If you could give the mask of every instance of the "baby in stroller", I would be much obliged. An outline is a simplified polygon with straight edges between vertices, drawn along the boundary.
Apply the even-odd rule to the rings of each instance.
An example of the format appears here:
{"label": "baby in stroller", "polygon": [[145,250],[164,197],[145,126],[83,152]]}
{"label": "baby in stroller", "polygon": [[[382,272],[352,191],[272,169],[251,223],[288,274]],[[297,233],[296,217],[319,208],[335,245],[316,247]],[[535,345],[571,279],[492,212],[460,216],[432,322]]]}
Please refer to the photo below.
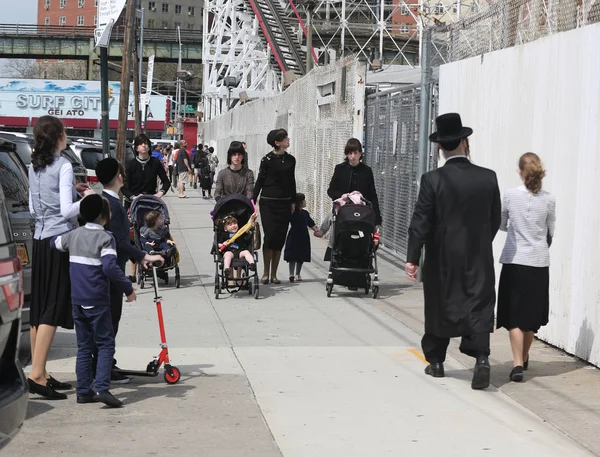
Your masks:
{"label": "baby in stroller", "polygon": [[[252,234],[246,233],[227,245],[222,252],[223,256],[224,272],[225,277],[229,279],[231,270],[231,265],[234,258],[239,258],[247,261],[249,270],[256,271],[256,266],[254,257],[250,251],[249,247],[253,240]],[[227,215],[222,222],[222,229],[218,233],[218,248],[222,249],[226,241],[230,239],[235,235],[239,228],[238,219],[232,215]],[[251,217],[252,221],[256,219],[256,212]]]}
{"label": "baby in stroller", "polygon": [[144,218],[145,224],[140,231],[140,242],[143,249],[150,253],[157,253],[164,256],[169,257],[175,253],[175,243],[170,239],[169,230],[165,223],[165,221],[160,212],[156,211],[149,211]]}

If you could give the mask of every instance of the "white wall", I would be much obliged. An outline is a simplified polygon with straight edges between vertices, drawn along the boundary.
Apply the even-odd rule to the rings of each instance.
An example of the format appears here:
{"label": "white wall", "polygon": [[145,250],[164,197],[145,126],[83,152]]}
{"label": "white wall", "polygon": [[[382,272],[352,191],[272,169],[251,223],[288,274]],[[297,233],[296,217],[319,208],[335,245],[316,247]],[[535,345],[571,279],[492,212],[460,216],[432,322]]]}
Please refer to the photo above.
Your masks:
{"label": "white wall", "polygon": [[[471,150],[474,163],[494,169],[498,174],[501,191],[521,184],[517,174],[517,161],[521,154],[531,151],[540,155],[548,172],[543,186],[557,197],[557,229],[551,252],[551,303],[550,322],[538,335],[547,342],[600,366],[600,253],[600,24],[561,33],[524,45],[445,65],[440,68],[440,113],[459,111],[465,125],[472,127]],[[496,259],[504,243],[505,235],[501,232],[495,243]]]}

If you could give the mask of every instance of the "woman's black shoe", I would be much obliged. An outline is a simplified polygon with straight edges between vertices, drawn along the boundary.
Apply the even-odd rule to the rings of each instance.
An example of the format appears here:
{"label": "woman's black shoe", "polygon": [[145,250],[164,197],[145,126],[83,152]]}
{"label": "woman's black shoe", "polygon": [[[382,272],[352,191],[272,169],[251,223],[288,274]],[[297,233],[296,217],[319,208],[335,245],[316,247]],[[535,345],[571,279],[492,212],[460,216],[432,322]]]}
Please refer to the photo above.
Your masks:
{"label": "woman's black shoe", "polygon": [[57,390],[69,390],[73,388],[72,384],[64,382],[61,382],[57,380],[51,376],[47,379],[47,386],[52,389]]}
{"label": "woman's black shoe", "polygon": [[523,366],[523,370],[526,371],[528,370],[529,361],[529,357],[524,363]]}
{"label": "woman's black shoe", "polygon": [[521,366],[517,366],[515,367],[514,367],[510,374],[510,380],[514,382],[522,382],[524,378],[523,367]]}
{"label": "woman's black shoe", "polygon": [[43,386],[28,378],[28,386],[31,393],[39,395],[47,399],[54,400],[62,400],[67,399],[67,395],[66,395],[57,391],[47,386],[49,385]]}

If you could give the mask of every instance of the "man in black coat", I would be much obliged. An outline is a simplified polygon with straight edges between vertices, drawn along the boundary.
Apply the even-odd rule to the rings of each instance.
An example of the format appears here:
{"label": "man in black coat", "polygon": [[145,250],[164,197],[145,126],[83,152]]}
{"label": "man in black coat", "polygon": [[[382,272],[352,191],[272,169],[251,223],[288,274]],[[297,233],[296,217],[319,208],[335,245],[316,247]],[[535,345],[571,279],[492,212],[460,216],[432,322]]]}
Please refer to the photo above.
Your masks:
{"label": "man in black coat", "polygon": [[476,359],[472,389],[484,389],[489,386],[490,368],[488,358],[490,351],[490,333],[494,330],[495,279],[492,243],[500,225],[501,203],[496,174],[491,170],[473,165],[468,158],[468,137],[473,130],[463,126],[459,114],[449,113],[436,118],[437,132],[430,136],[430,141],[439,143],[446,161],[445,165],[422,176],[419,195],[410,226],[406,270],[407,276],[416,281],[422,248],[425,244],[425,261],[423,267],[423,282],[425,301],[425,333],[422,340],[422,346],[425,357],[430,364],[424,371],[434,377],[443,377],[447,346],[451,337],[462,337],[460,351]]}
{"label": "man in black coat", "polygon": [[[96,174],[100,183],[105,187],[102,194],[109,202],[111,211],[111,217],[106,229],[110,231],[115,239],[117,255],[117,264],[124,273],[126,264],[129,259],[135,263],[140,263],[145,269],[152,262],[165,260],[159,255],[150,255],[134,246],[130,240],[130,226],[128,217],[119,197],[119,192],[123,186],[124,178],[123,166],[114,158],[108,158],[99,162],[96,167]],[[123,293],[111,283],[110,288],[110,301],[113,330],[116,338],[123,307]],[[131,380],[119,372],[115,364],[111,377],[111,383],[127,383]]]}

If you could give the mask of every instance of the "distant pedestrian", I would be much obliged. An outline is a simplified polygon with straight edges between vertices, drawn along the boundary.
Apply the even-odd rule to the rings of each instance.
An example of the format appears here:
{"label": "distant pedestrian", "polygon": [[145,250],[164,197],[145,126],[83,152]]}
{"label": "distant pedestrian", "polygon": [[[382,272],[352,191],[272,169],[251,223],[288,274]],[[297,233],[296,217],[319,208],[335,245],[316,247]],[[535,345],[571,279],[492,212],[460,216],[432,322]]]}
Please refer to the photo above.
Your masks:
{"label": "distant pedestrian", "polygon": [[214,183],[214,180],[216,172],[217,169],[219,164],[219,160],[217,156],[214,152],[214,148],[213,147],[209,147],[209,163],[210,173],[211,187]]}
{"label": "distant pedestrian", "polygon": [[296,195],[296,186],[295,173],[296,159],[286,151],[290,144],[290,140],[285,129],[274,129],[267,135],[267,143],[273,147],[272,151],[262,158],[257,179],[253,191],[253,199],[256,203],[260,195],[260,211],[264,232],[263,254],[264,262],[264,271],[261,281],[264,285],[270,282],[277,284],[281,283],[277,276],[277,272],[288,229],[291,207]]}
{"label": "distant pedestrian", "polygon": [[184,139],[180,143],[180,147],[177,153],[177,157],[176,161],[179,198],[187,198],[185,194],[185,184],[189,183],[190,175],[193,173],[192,168],[192,164],[189,155],[187,151],[187,143]]}
{"label": "distant pedestrian", "polygon": [[[115,341],[111,316],[109,282],[117,286],[127,297],[128,302],[134,301],[136,296],[133,286],[117,264],[116,246],[114,238],[103,227],[110,221],[110,206],[108,200],[98,195],[90,195],[81,200],[80,215],[87,224],[72,231],[52,238],[52,246],[59,251],[69,252],[70,260],[71,293],[73,305],[72,310],[78,347],[76,364],[77,386],[77,403],[101,402],[111,407],[119,407],[123,404],[109,392],[115,347]],[[97,353],[97,360],[95,377],[93,373],[93,357]]]}
{"label": "distant pedestrian", "polygon": [[310,238],[307,228],[312,229],[315,236],[320,237],[321,235],[314,221],[306,209],[305,195],[299,192],[296,196],[295,203],[290,220],[290,227],[285,244],[284,259],[289,265],[289,282],[302,281],[301,272],[304,263],[311,262],[311,247]]}
{"label": "distant pedestrian", "polygon": [[161,145],[157,144],[158,145],[155,145],[154,149],[152,152],[152,157],[154,157],[162,163],[162,158],[163,158],[161,150]]}
{"label": "distant pedestrian", "polygon": [[191,162],[193,166],[193,189],[197,189],[198,182],[200,170],[199,166],[197,164],[200,157],[203,151],[203,144],[199,144],[193,149],[193,153],[191,156]]}
{"label": "distant pedestrian", "polygon": [[467,155],[466,138],[472,134],[472,129],[463,126],[459,115],[455,113],[440,115],[436,120],[437,131],[428,138],[439,145],[446,160],[444,166],[424,174],[421,179],[420,190],[409,229],[408,250],[405,270],[409,279],[416,280],[423,247],[425,245],[425,261],[423,267],[423,283],[425,302],[425,333],[422,339],[423,354],[430,365],[426,367],[425,373],[434,377],[443,377],[446,353],[450,338],[461,336],[460,351],[477,359],[471,385],[472,389],[487,389],[490,379],[490,333],[494,330],[495,279],[492,243],[500,225],[501,204],[496,175],[493,171],[472,164]]}
{"label": "distant pedestrian", "polygon": [[522,186],[509,190],[504,194],[500,230],[509,232],[500,260],[503,265],[500,278],[497,317],[497,328],[504,327],[509,331],[514,367],[510,374],[510,380],[517,382],[522,381],[529,364],[529,351],[536,333],[540,327],[546,325],[549,319],[549,267],[550,261],[549,250],[555,230],[555,197],[541,188],[546,173],[539,157],[533,153],[525,153],[519,160],[519,176],[523,182]]}

